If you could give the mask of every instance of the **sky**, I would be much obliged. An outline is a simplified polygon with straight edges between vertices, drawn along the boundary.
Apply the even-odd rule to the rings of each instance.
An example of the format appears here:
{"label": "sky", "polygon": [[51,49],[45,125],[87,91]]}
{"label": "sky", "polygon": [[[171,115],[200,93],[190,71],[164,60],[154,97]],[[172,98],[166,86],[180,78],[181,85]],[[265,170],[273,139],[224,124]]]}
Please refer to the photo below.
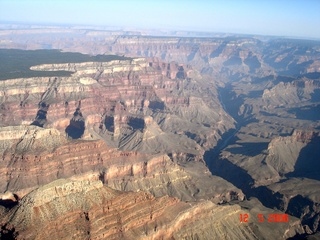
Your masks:
{"label": "sky", "polygon": [[130,0],[8,0],[0,0],[0,22],[10,22],[46,24],[94,25],[99,26],[128,28],[182,30],[250,34],[313,38],[320,38],[320,0]]}

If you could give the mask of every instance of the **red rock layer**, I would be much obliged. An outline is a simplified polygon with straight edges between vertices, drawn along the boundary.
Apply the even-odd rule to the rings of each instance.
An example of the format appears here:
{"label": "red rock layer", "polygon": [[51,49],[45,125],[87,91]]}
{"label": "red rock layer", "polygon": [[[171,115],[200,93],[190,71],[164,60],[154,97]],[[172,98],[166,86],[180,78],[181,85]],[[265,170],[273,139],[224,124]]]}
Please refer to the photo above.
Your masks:
{"label": "red rock layer", "polygon": [[[10,211],[2,215],[0,223],[1,227],[0,236],[18,239],[140,239],[177,239],[196,238],[205,239],[209,238],[218,239],[256,239],[260,237],[266,237],[265,232],[271,225],[260,225],[245,223],[239,225],[239,214],[250,214],[238,206],[218,206],[209,201],[204,201],[197,203],[191,203],[181,202],[174,198],[167,197],[155,198],[151,195],[143,192],[132,192],[122,193],[103,186],[102,182],[76,181],[70,181],[61,179],[39,188],[27,195]],[[293,227],[293,220],[288,223],[280,223],[274,226],[272,236],[278,239],[291,235],[297,227]]]}
{"label": "red rock layer", "polygon": [[[30,152],[35,144],[38,147],[36,140],[31,147],[29,142],[25,143],[30,147],[28,151],[21,154],[16,152],[12,153],[4,154],[3,158],[0,163],[1,192],[11,191],[21,197],[33,188],[50,182],[60,178],[67,178],[97,180],[99,179],[109,186],[115,189],[128,191],[132,190],[136,191],[145,190],[157,196],[169,195],[188,200],[200,198],[215,198],[217,202],[223,199],[229,201],[233,199],[243,199],[243,194],[233,186],[225,181],[217,177],[212,177],[202,162],[195,162],[192,167],[193,171],[187,171],[171,159],[166,155],[160,154],[152,156],[136,152],[122,151],[107,146],[104,141],[99,140],[91,141],[76,140],[65,144],[61,146],[55,146],[53,150],[48,149],[39,153],[39,147],[34,153]],[[197,171],[206,173],[201,178],[197,177]],[[42,129],[38,127],[31,127],[29,128]],[[201,190],[204,188],[208,189],[205,191]]]}

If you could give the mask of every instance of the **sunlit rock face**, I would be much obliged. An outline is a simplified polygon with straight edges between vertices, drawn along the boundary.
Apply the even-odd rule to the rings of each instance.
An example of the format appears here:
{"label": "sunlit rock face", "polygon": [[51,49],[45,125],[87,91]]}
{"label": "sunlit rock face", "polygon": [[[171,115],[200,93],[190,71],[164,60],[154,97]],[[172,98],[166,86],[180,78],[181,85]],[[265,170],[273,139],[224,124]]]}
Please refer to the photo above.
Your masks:
{"label": "sunlit rock face", "polygon": [[[3,126],[29,124],[47,128],[53,127],[73,139],[92,139],[102,138],[110,144],[124,149],[157,152],[171,152],[175,149],[184,148],[183,152],[200,153],[203,146],[207,148],[214,145],[224,132],[233,126],[233,119],[227,115],[221,106],[215,93],[211,91],[204,93],[210,99],[206,102],[202,101],[204,87],[200,85],[201,78],[187,76],[196,70],[176,63],[149,62],[144,59],[134,59],[129,61],[115,61],[103,63],[55,64],[36,66],[32,67],[33,70],[63,70],[74,71],[72,77],[35,78],[6,80],[0,82],[3,91],[2,95],[1,122]],[[187,131],[197,137],[197,141],[184,135]],[[166,143],[169,134],[174,141]],[[183,137],[184,146],[178,144]],[[160,144],[157,150],[155,144]],[[146,120],[153,123],[145,123]]]}
{"label": "sunlit rock face", "polygon": [[[99,179],[114,189],[130,191],[146,190],[156,196],[170,195],[184,200],[207,199],[212,198],[216,202],[238,199],[243,201],[244,197],[241,191],[222,179],[211,175],[204,163],[203,155],[206,150],[216,145],[223,133],[234,126],[234,120],[224,111],[212,86],[202,85],[202,80],[191,67],[172,62],[168,64],[155,59],[151,61],[137,58],[132,60],[59,64],[48,64],[33,66],[33,70],[53,71],[65,70],[74,72],[71,77],[45,77],[5,80],[0,82],[2,89],[1,128],[0,135],[2,160],[1,165],[2,191],[12,190],[21,197],[34,188],[60,178],[89,179]],[[198,176],[201,171],[203,177]],[[214,184],[207,183],[214,180]]]}
{"label": "sunlit rock face", "polygon": [[[8,223],[0,229],[0,236],[17,239],[68,239],[72,236],[77,239],[159,239],[206,238],[255,239],[264,235],[264,231],[270,231],[272,226],[274,236],[278,238],[289,237],[295,232],[294,221],[274,226],[267,224],[258,228],[256,224],[239,224],[238,215],[242,213],[250,214],[247,210],[242,210],[238,205],[218,206],[210,201],[190,202],[182,202],[175,198],[165,196],[158,198],[144,192],[121,192],[105,187],[101,181],[73,181],[61,179],[38,188],[25,196],[1,221]],[[285,234],[281,228],[287,229]]]}
{"label": "sunlit rock face", "polygon": [[[296,235],[311,234],[319,231],[319,108],[320,104],[319,43],[315,41],[281,39],[258,36],[228,36],[204,38],[143,36],[132,32],[121,32],[66,30],[70,35],[64,35],[56,41],[59,30],[52,32],[48,29],[43,36],[36,30],[31,30],[28,36],[25,30],[1,33],[4,39],[14,39],[3,43],[3,47],[30,49],[47,47],[92,54],[118,54],[130,57],[112,61],[42,64],[31,66],[32,71],[53,72],[68,71],[69,76],[34,77],[0,80],[0,146],[2,159],[0,163],[0,188],[2,193],[0,208],[2,236],[41,237],[65,238],[67,233],[83,238],[166,239],[174,238],[215,239],[284,239]],[[36,230],[33,225],[23,226],[19,224],[24,209],[38,220],[37,226],[49,226],[50,215],[59,212],[55,228],[60,230],[66,225],[65,232],[51,229],[48,233]],[[289,214],[290,223],[257,223],[254,218],[259,214],[267,215],[276,212]],[[104,201],[109,198],[119,202],[117,215],[101,210],[101,206],[112,206]],[[35,209],[28,209],[28,204],[41,196],[50,196]],[[124,200],[133,196],[145,198],[140,204],[123,205]],[[241,213],[251,215],[249,224],[238,222]],[[46,183],[56,187],[58,191],[44,191]],[[86,191],[101,200],[96,203],[86,195]],[[150,208],[155,209],[161,205],[157,214],[150,214]],[[73,193],[69,184],[74,185],[75,197],[67,200]],[[57,205],[73,206],[62,211]],[[65,182],[53,182],[60,178],[70,179]],[[76,196],[79,192],[84,196],[80,201]],[[127,216],[135,220],[132,224]],[[75,208],[73,202],[80,203]]]}

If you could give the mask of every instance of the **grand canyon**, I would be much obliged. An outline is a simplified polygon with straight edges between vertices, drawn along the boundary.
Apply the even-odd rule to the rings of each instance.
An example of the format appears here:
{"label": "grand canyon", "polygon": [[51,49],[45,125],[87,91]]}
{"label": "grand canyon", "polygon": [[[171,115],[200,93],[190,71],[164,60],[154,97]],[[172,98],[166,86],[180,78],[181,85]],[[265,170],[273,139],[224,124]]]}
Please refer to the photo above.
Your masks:
{"label": "grand canyon", "polygon": [[199,33],[171,32],[124,31],[35,26],[31,28],[0,29],[0,120],[0,239],[300,239],[318,239],[320,227],[320,41],[248,35],[222,34],[196,35]]}

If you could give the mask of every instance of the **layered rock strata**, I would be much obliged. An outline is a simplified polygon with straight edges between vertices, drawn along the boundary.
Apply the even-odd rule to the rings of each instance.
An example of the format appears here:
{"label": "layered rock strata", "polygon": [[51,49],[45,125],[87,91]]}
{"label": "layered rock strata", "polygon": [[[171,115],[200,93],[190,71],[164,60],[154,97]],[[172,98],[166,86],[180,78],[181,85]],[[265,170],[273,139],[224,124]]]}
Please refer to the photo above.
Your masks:
{"label": "layered rock strata", "polygon": [[[191,70],[173,63],[169,64],[148,62],[141,59],[128,61],[116,61],[101,63],[55,64],[32,67],[38,70],[62,70],[75,71],[72,77],[66,78],[61,77],[20,79],[0,81],[2,91],[0,95],[2,101],[0,113],[2,126],[28,124],[49,128],[55,128],[61,132],[65,131],[69,137],[91,139],[103,138],[108,144],[128,150],[137,150],[149,152],[171,152],[175,149],[184,149],[181,151],[198,155],[202,151],[201,146],[206,148],[214,145],[219,139],[223,133],[233,126],[233,120],[223,110],[214,92],[207,92],[208,101],[204,102],[199,94],[205,86],[200,83],[201,79],[186,77]],[[173,143],[165,143],[168,138],[174,139]],[[185,142],[183,147],[179,142]],[[169,113],[172,117],[166,118]],[[157,143],[159,148],[155,149]],[[213,106],[216,110],[212,111]],[[71,132],[75,132],[72,136]]]}
{"label": "layered rock strata", "polygon": [[[140,174],[146,167],[140,162],[135,167],[115,165],[116,173],[109,179],[105,173],[112,167],[105,162],[91,176],[84,160],[85,169],[77,172],[75,179],[99,178],[109,185],[120,190],[135,190],[146,189],[154,195],[169,194],[184,199],[213,198],[215,202],[222,203],[234,198],[243,199],[237,190],[235,195],[221,178],[207,177],[207,170],[201,162],[204,157],[213,174],[223,177],[241,189],[248,198],[257,197],[265,206],[278,209],[300,218],[307,234],[319,231],[319,208],[317,199],[319,174],[318,155],[319,138],[316,132],[319,128],[319,42],[313,41],[241,36],[206,38],[155,37],[139,36],[135,33],[97,31],[68,30],[69,36],[64,36],[60,42],[52,42],[51,37],[60,30],[48,31],[43,36],[34,30],[27,36],[25,30],[10,32],[3,31],[3,46],[31,49],[47,47],[94,54],[115,53],[134,57],[141,56],[150,58],[148,62],[141,59],[130,61],[103,63],[61,64],[34,66],[33,70],[67,70],[75,72],[71,78],[34,78],[29,81],[18,79],[2,85],[4,91],[0,113],[2,126],[28,124],[57,130],[61,135],[53,140],[52,147],[59,148],[65,143],[57,144],[67,135],[69,139],[104,140],[109,148],[139,151],[139,157],[145,156],[148,162],[158,157],[168,159],[171,170],[151,171],[154,176]],[[26,140],[19,143],[21,137],[4,146],[5,169],[17,161],[7,157],[13,152],[24,153],[26,149],[41,149],[42,145],[27,133]],[[11,189],[15,190],[13,182],[22,183],[6,174]],[[32,81],[36,81],[31,90],[24,91]],[[42,86],[43,90],[34,94],[36,86]],[[130,169],[141,172],[135,176]],[[42,179],[32,186],[45,183]],[[260,238],[271,235],[266,231]],[[66,94],[62,94],[64,88],[69,88]],[[64,170],[69,178],[71,172]],[[143,155],[152,153],[154,157]],[[19,113],[17,117],[11,113]],[[257,207],[252,205],[249,209]]]}
{"label": "layered rock strata", "polygon": [[[70,239],[70,237],[77,239],[181,239],[190,238],[261,239],[265,231],[270,231],[271,223],[257,227],[256,223],[244,223],[239,225],[239,213],[249,213],[238,206],[218,206],[209,201],[203,201],[196,203],[190,203],[182,202],[174,198],[166,197],[156,198],[149,194],[142,192],[119,192],[103,186],[102,181],[73,181],[61,179],[36,189],[21,199],[18,205],[5,214],[2,214],[0,236],[5,237],[13,237],[17,239]],[[274,238],[280,239],[291,236],[295,233],[296,223],[292,221],[272,226]]]}
{"label": "layered rock strata", "polygon": [[[232,185],[218,177],[213,177],[202,162],[187,162],[183,154],[178,155],[174,154],[171,158],[165,154],[150,155],[136,152],[122,151],[107,146],[105,142],[101,140],[84,141],[80,140],[68,142],[57,132],[55,143],[52,135],[44,133],[51,130],[34,126],[24,127],[21,138],[12,139],[11,145],[4,149],[1,165],[1,192],[12,191],[21,197],[33,188],[61,178],[101,180],[107,185],[115,189],[129,191],[147,191],[156,196],[170,195],[186,200],[193,200],[201,198],[211,198],[218,202],[230,201],[237,199],[242,200],[244,197],[242,193]],[[7,138],[3,143],[10,144]]]}
{"label": "layered rock strata", "polygon": [[[115,189],[124,190],[146,190],[157,196],[168,194],[183,199],[214,198],[217,202],[243,198],[242,193],[220,178],[211,176],[203,163],[203,155],[205,150],[215,145],[223,133],[233,126],[233,119],[226,114],[221,106],[213,89],[203,94],[203,90],[210,86],[197,76],[197,72],[189,67],[175,63],[167,64],[157,60],[149,62],[144,59],[134,59],[119,61],[40,65],[31,68],[35,70],[65,70],[75,72],[71,77],[61,77],[14,79],[1,81],[1,106],[0,114],[2,127],[0,132],[2,191],[13,191],[22,195],[34,187],[45,184],[62,177],[69,178],[100,179]],[[216,182],[208,187],[207,180]],[[228,190],[224,191],[219,185],[220,183]],[[200,177],[199,172],[204,173],[205,178]],[[202,184],[209,188],[204,192]],[[191,167],[197,170],[192,172]]]}

